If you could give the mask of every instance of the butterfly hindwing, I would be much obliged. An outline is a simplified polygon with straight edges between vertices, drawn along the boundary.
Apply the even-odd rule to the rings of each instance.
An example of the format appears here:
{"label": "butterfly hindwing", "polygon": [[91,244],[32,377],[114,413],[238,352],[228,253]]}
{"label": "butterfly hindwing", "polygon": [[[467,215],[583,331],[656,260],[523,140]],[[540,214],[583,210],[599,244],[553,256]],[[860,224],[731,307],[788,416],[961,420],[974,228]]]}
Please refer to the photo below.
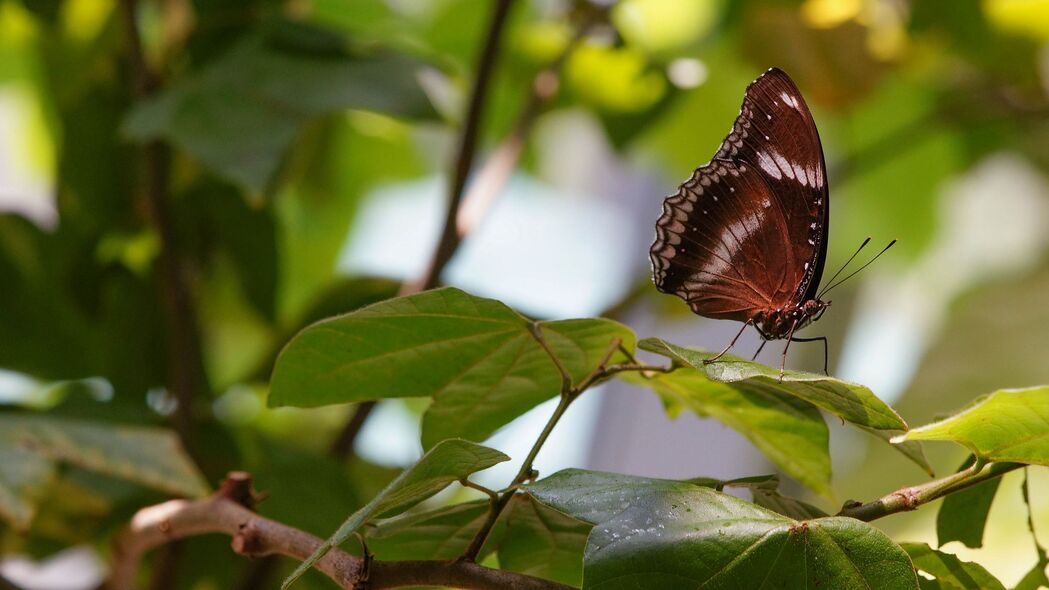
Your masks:
{"label": "butterfly hindwing", "polygon": [[650,252],[657,288],[684,298],[696,313],[709,317],[746,321],[762,310],[790,307],[814,296],[822,272],[826,249],[828,206],[825,163],[814,121],[797,88],[783,72],[772,68],[748,87],[741,112],[731,131],[710,163],[699,168],[678,190],[664,201],[663,214],[657,222],[657,236]]}

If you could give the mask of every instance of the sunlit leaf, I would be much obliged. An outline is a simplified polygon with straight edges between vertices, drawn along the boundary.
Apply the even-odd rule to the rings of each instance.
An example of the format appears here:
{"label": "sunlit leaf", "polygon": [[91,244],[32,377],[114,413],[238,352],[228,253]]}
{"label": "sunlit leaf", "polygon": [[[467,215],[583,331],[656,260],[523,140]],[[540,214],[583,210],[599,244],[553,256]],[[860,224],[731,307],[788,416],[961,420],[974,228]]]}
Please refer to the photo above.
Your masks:
{"label": "sunlit leaf", "polygon": [[729,588],[781,587],[786,588],[868,588],[913,590],[918,583],[907,554],[876,528],[854,519],[835,517],[796,521],[709,488],[688,483],[568,469],[529,486],[526,490],[540,501],[570,515],[595,525],[585,553],[583,588],[644,590],[678,587]]}
{"label": "sunlit leaf", "polygon": [[329,551],[347,539],[371,518],[408,508],[435,494],[454,482],[509,459],[506,455],[492,449],[462,440],[451,439],[441,442],[428,451],[419,461],[396,478],[363,507],[354,513],[308,558],[283,582],[282,589],[287,588]]}
{"label": "sunlit leaf", "polygon": [[894,440],[932,440],[953,441],[968,448],[978,457],[990,461],[1018,462],[1032,464],[1049,465],[1049,386],[1024,389],[999,390],[950,418],[914,429]]}
{"label": "sunlit leaf", "polygon": [[829,497],[831,469],[829,453],[829,435],[827,427],[817,408],[792,396],[781,396],[761,391],[742,391],[726,384],[714,382],[698,371],[678,370],[668,374],[656,374],[646,378],[632,373],[620,373],[618,377],[629,382],[647,387],[659,394],[672,409],[685,408],[701,416],[709,416],[742,434],[786,474],[819,493]]}
{"label": "sunlit leaf", "polygon": [[137,483],[172,494],[199,498],[208,493],[207,485],[181,447],[174,432],[161,428],[122,426],[40,415],[9,414],[0,416],[0,445],[23,448],[45,457]]}
{"label": "sunlit leaf", "polygon": [[705,373],[713,380],[761,391],[768,391],[783,395],[791,395],[809,402],[849,422],[875,429],[907,429],[906,424],[894,410],[874,395],[868,388],[831,377],[795,371],[786,371],[781,380],[779,371],[759,363],[744,361],[727,355],[717,362],[706,364],[704,360],[714,357],[713,353],[688,349],[658,339],[650,338],[642,341],[640,345],[643,349],[660,354]]}
{"label": "sunlit leaf", "polygon": [[[475,440],[482,440],[513,419],[559,393],[561,378],[556,369],[552,370],[549,356],[530,332],[522,335],[520,344],[509,342],[503,350],[493,350],[483,365],[475,365],[469,375],[464,374],[459,382],[435,393],[433,402],[424,415],[422,425],[422,440],[425,448],[442,439],[457,436]],[[576,384],[596,368],[614,341],[618,340],[627,351],[634,349],[634,334],[626,326],[603,318],[536,322],[535,328]],[[621,353],[615,352],[611,362],[626,360]]]}
{"label": "sunlit leaf", "polygon": [[[653,337],[639,343],[640,347],[662,355],[699,371],[712,380],[725,383],[738,390],[770,396],[792,396],[810,403],[886,441],[908,426],[892,408],[873,394],[867,387],[823,375],[787,370],[780,381],[779,371],[759,363],[745,361],[729,354],[716,363],[704,364],[704,359],[712,357],[713,353],[684,348]],[[927,473],[932,474],[932,469],[925,457],[919,443],[913,442],[903,446],[895,444],[894,448],[923,468]]]}
{"label": "sunlit leaf", "polygon": [[[426,447],[452,435],[476,440],[485,438],[502,425],[560,392],[562,377],[540,341],[541,337],[577,383],[595,368],[617,338],[627,350],[633,349],[633,335],[628,328],[609,320],[568,320],[533,323],[498,301],[476,297],[451,287],[378,303],[352,313],[315,324],[297,335],[279,356],[271,382],[269,405],[313,406],[396,397],[434,397],[423,422],[423,442]],[[623,355],[617,352],[612,360],[623,360]]]}
{"label": "sunlit leaf", "polygon": [[932,576],[947,587],[962,590],[1005,590],[1005,587],[984,568],[976,563],[963,561],[951,554],[935,550],[923,543],[903,543],[899,545],[908,553],[916,569]]}

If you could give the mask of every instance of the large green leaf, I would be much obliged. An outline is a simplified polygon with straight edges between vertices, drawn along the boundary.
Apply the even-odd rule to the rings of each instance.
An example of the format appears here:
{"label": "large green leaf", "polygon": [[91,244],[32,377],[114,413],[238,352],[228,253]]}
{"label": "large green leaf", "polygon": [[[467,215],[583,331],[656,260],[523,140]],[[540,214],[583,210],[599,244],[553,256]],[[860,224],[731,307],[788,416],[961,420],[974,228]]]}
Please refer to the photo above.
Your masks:
{"label": "large green leaf", "polygon": [[[944,499],[937,513],[936,527],[938,545],[942,546],[952,541],[959,541],[968,547],[979,548],[983,546],[983,536],[990,510],[1002,478],[996,477],[960,491],[949,494]],[[969,469],[974,457],[970,456],[959,470]]]}
{"label": "large green leaf", "polygon": [[437,444],[414,465],[397,477],[367,504],[353,514],[308,558],[283,582],[282,588],[287,588],[329,551],[343,542],[371,518],[396,511],[404,510],[435,494],[454,482],[509,459],[506,455],[495,450],[462,440],[452,439]]}
{"label": "large green leaf", "polygon": [[539,339],[543,340],[577,382],[595,368],[616,337],[628,351],[635,345],[631,330],[610,320],[570,320],[533,323],[496,300],[475,297],[451,287],[377,303],[346,315],[320,322],[299,333],[278,357],[271,382],[269,405],[313,406],[396,397],[434,397],[423,421],[423,441],[426,448],[451,435],[476,440],[485,438],[501,426],[560,392],[561,376]]}
{"label": "large green leaf", "polygon": [[1017,462],[1032,464],[1049,465],[1049,387],[1043,386],[1025,389],[1003,390],[997,391],[950,418],[914,429],[893,441],[920,440],[934,440],[953,441],[970,449],[977,457],[990,461]]}
{"label": "large green leaf", "polygon": [[821,494],[830,496],[831,464],[829,454],[829,433],[823,418],[814,406],[791,396],[779,396],[766,391],[742,390],[709,379],[698,371],[678,370],[668,374],[654,374],[650,378],[631,373],[619,373],[618,378],[651,388],[662,397],[672,410],[684,408],[703,416],[710,416],[742,434],[786,474]]}
{"label": "large green leaf", "polygon": [[907,554],[880,531],[855,519],[830,517],[798,522],[716,490],[690,483],[568,469],[527,487],[527,491],[543,503],[594,525],[585,556],[583,589],[656,589],[680,587],[725,588],[756,588],[915,589],[918,583]]}
{"label": "large green leaf", "polygon": [[[561,377],[549,357],[530,330],[520,335],[519,342],[508,342],[501,349],[490,351],[490,355],[454,383],[434,394],[433,402],[424,415],[422,423],[422,441],[425,448],[438,441],[455,435],[474,440],[483,440],[505,424],[560,392]],[[634,335],[630,329],[612,320],[600,319],[575,319],[534,323],[534,327],[577,384],[596,368],[614,340],[618,339],[626,350],[634,350]],[[621,353],[615,352],[611,362],[626,360]]]}
{"label": "large green leaf", "polygon": [[[366,530],[369,550],[379,559],[388,560],[431,559],[452,559],[463,554],[486,518],[491,506],[488,501],[482,500],[438,508],[424,512],[407,513],[377,521]],[[485,549],[490,551],[492,540],[501,536],[503,519],[502,518],[489,536]]]}
{"label": "large green leaf", "polygon": [[41,456],[137,483],[172,494],[200,498],[208,493],[207,485],[183,450],[173,432],[162,428],[121,426],[41,415],[7,414],[0,417],[0,447],[26,449]]}
{"label": "large green leaf", "polygon": [[[126,121],[125,130],[134,140],[166,139],[176,144],[218,174],[258,193],[269,188],[286,152],[304,124],[318,114],[352,108],[374,110],[396,115],[431,116],[434,111],[415,79],[423,64],[396,54],[356,55],[337,43],[319,45],[302,42],[310,36],[287,34],[288,27],[277,27],[264,34],[246,36],[220,58],[195,75],[174,84],[161,95],[137,107]],[[316,37],[329,34],[318,28]]]}
{"label": "large green leaf", "polygon": [[901,547],[909,554],[915,569],[932,576],[946,588],[961,590],[1005,590],[1003,585],[983,567],[975,563],[962,561],[954,555],[934,550],[924,543],[902,543]]}
{"label": "large green leaf", "polygon": [[38,503],[47,485],[55,474],[54,462],[31,451],[19,448],[0,447],[0,519],[5,520],[17,529],[26,530],[37,511]]}
{"label": "large green leaf", "polygon": [[583,558],[585,546],[592,526],[566,516],[536,501],[532,497],[518,495],[509,507],[510,513],[506,520],[506,532],[498,546],[499,563],[502,568],[578,587],[582,580]]}
{"label": "large green leaf", "polygon": [[656,338],[646,338],[639,344],[642,349],[657,353],[704,372],[713,380],[751,389],[798,397],[852,423],[874,429],[885,430],[905,430],[908,426],[894,410],[878,398],[867,387],[826,376],[796,371],[785,371],[781,381],[779,371],[759,363],[743,361],[734,357],[724,358],[715,363],[705,364],[704,360],[714,357],[714,353],[684,348]]}
{"label": "large green leaf", "polygon": [[[758,363],[745,361],[728,354],[716,363],[704,364],[704,360],[713,356],[713,353],[680,347],[657,338],[646,338],[639,343],[639,347],[660,354],[703,373],[709,379],[727,384],[742,391],[761,393],[770,396],[791,396],[808,402],[886,441],[907,429],[907,425],[893,409],[874,395],[867,387],[823,375],[787,370],[780,381],[779,371]],[[918,442],[912,442],[894,446],[897,450],[920,466],[928,473],[932,474],[932,470]]]}

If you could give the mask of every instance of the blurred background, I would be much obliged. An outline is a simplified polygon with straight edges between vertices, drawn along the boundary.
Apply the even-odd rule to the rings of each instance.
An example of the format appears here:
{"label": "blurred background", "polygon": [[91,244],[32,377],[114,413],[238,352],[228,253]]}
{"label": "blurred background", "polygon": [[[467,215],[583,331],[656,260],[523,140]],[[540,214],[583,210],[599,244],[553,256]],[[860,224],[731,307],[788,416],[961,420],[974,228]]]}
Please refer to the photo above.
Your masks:
{"label": "blurred background", "polygon": [[[270,496],[260,511],[324,537],[403,466],[419,457],[419,400],[384,402],[370,409],[266,410],[266,382],[275,353],[301,326],[390,296],[425,276],[446,219],[452,172],[496,0],[0,0],[0,405],[121,423],[174,424],[212,482],[233,467],[250,470]],[[713,154],[737,115],[745,86],[771,65],[792,75],[814,112],[829,167],[831,214],[828,272],[838,268],[867,236],[898,247],[833,294],[834,307],[804,335],[830,337],[831,374],[866,385],[917,426],[996,389],[1049,383],[1049,4],[1047,0],[622,0],[515,0],[509,7],[477,129],[476,156],[455,226],[463,237],[440,282],[499,299],[537,319],[607,315],[646,335],[713,350],[725,345],[739,325],[705,320],[651,286],[647,254],[663,198]],[[653,394],[618,382],[588,394],[572,409],[536,462],[541,474],[571,466],[665,477],[752,475],[774,469],[745,438],[717,422],[690,414],[670,418]],[[135,510],[161,497],[134,485],[67,466],[33,487],[38,508],[28,520],[0,519],[0,575],[18,588],[94,588],[104,575],[108,539]],[[869,499],[928,477],[881,442],[831,420],[835,498],[805,498],[831,511],[847,499]],[[166,556],[172,572],[157,588],[270,588],[281,565],[240,562],[221,539],[199,538]],[[1036,562],[1015,473],[1006,477],[993,508],[983,550],[946,546],[1012,584]],[[487,443],[520,460],[552,409],[545,404],[519,419]],[[935,542],[935,506],[877,523],[898,540]],[[1031,471],[1036,526],[1049,535],[1049,475]],[[966,454],[956,447],[928,445],[927,453],[941,475],[956,469]],[[820,370],[819,344],[792,346],[789,367]],[[481,481],[500,488],[517,471],[513,463],[485,472]],[[737,350],[748,356],[760,342],[748,332]],[[778,363],[779,343],[767,346],[760,360]]]}

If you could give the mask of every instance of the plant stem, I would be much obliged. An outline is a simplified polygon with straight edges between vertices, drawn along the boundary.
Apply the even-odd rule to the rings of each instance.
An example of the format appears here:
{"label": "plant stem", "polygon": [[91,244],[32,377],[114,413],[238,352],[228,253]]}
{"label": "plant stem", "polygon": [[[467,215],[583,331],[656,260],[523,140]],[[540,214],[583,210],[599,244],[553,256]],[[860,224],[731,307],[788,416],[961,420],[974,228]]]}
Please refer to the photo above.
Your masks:
{"label": "plant stem", "polygon": [[915,510],[922,505],[954,492],[962,490],[977,484],[1003,475],[1024,466],[1020,463],[996,463],[982,464],[977,462],[970,468],[925,484],[901,489],[868,503],[847,503],[837,515],[855,518],[867,522],[900,512]]}
{"label": "plant stem", "polygon": [[522,464],[520,469],[509,488],[494,501],[485,521],[460,559],[467,561],[475,561],[492,529],[502,512],[512,499],[519,486],[530,477],[535,459],[556,425],[570,405],[574,398],[570,392],[561,394],[558,405]]}
{"label": "plant stem", "polygon": [[607,350],[594,370],[577,385],[573,386],[571,375],[547,343],[538,324],[532,322],[530,328],[535,339],[546,352],[562,377],[562,386],[559,402],[557,406],[524,460],[516,476],[506,490],[494,501],[485,521],[460,559],[468,561],[475,561],[499,517],[523,483],[532,477],[534,461],[559,421],[573,401],[589,388],[607,376],[606,365],[617,350],[621,348],[622,342],[620,338],[613,338]]}
{"label": "plant stem", "polygon": [[479,58],[467,113],[459,140],[457,154],[451,178],[445,220],[440,239],[425,275],[418,284],[406,284],[405,291],[414,292],[432,288],[437,285],[441,273],[456,251],[462,238],[456,227],[456,220],[466,184],[474,159],[481,121],[489,92],[490,82],[499,50],[502,35],[512,0],[496,0],[484,45]]}
{"label": "plant stem", "polygon": [[[160,240],[158,265],[161,278],[160,295],[166,328],[168,363],[167,387],[177,401],[174,424],[184,446],[192,456],[191,435],[194,419],[194,402],[197,389],[208,382],[203,375],[202,354],[196,315],[188,282],[186,278],[169,207],[168,180],[170,164],[170,151],[162,142],[154,141],[143,146],[141,151],[143,185],[139,195],[142,207]],[[154,95],[160,86],[159,78],[150,69],[146,61],[137,24],[137,0],[121,0],[120,9],[128,45],[128,55],[134,96],[141,99]]]}
{"label": "plant stem", "polygon": [[[458,248],[463,237],[456,229],[456,221],[462,201],[467,179],[473,162],[483,112],[489,92],[490,83],[507,17],[512,0],[497,0],[482,51],[478,58],[477,72],[459,141],[457,153],[451,177],[445,219],[440,239],[434,250],[426,274],[419,280],[405,282],[399,294],[403,296],[413,294],[436,286],[441,273]],[[337,435],[329,450],[336,459],[345,459],[351,454],[356,437],[376,405],[377,401],[366,401],[358,404],[357,409]]]}
{"label": "plant stem", "polygon": [[[172,500],[139,510],[115,540],[110,577],[105,586],[106,590],[131,590],[135,588],[141,559],[150,550],[189,536],[213,533],[230,535],[233,552],[252,558],[274,555],[285,555],[297,560],[304,560],[323,544],[322,540],[303,531],[258,515],[238,499],[246,495],[251,497],[251,481],[246,474],[233,474],[211,498],[196,501]],[[436,586],[485,590],[572,590],[570,586],[514,572],[499,570],[464,561],[373,561],[365,568],[364,559],[335,548],[316,563],[315,568],[329,577],[340,587],[348,590],[366,588],[377,590],[410,586]]]}

